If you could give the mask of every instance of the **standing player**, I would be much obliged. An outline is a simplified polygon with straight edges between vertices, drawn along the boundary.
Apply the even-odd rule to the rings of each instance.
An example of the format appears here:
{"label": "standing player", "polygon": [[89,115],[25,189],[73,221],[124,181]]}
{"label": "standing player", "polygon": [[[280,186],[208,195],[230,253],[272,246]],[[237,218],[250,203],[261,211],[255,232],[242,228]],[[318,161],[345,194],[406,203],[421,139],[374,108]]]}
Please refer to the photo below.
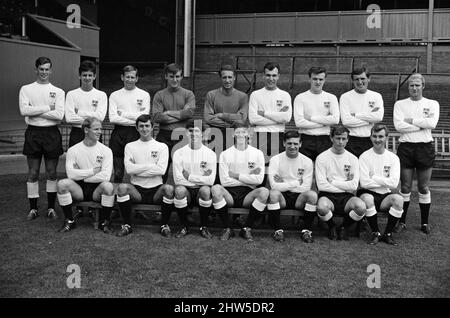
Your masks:
{"label": "standing player", "polygon": [[57,216],[54,209],[56,200],[57,174],[56,170],[60,156],[63,154],[62,139],[58,126],[64,116],[64,101],[65,95],[64,91],[56,87],[50,83],[50,76],[52,72],[52,63],[50,59],[46,57],[39,57],[35,62],[37,81],[21,87],[19,95],[19,107],[21,115],[25,117],[25,121],[27,125],[23,153],[27,158],[28,167],[27,190],[27,195],[29,200],[30,208],[27,219],[32,220],[39,216],[38,212],[39,184],[39,176],[42,157],[44,157],[47,176],[46,188],[48,205],[47,213],[47,217],[55,219]]}
{"label": "standing player", "polygon": [[311,159],[298,152],[301,145],[300,134],[296,131],[290,131],[284,134],[284,144],[286,151],[271,158],[268,171],[270,186],[271,186],[269,203],[267,207],[272,216],[275,232],[273,236],[276,241],[284,241],[284,236],[280,221],[280,210],[286,208],[300,210],[305,209],[304,226],[301,232],[301,237],[304,242],[309,243],[313,243],[312,232],[312,223],[316,214],[316,206],[318,198],[317,193],[311,190],[314,166]]}
{"label": "standing player", "polygon": [[72,126],[69,139],[69,148],[83,140],[85,136],[84,132],[81,128],[83,121],[88,117],[92,117],[96,118],[100,121],[103,121],[106,115],[107,109],[107,96],[105,92],[97,90],[93,85],[96,78],[96,66],[94,62],[87,60],[81,63],[79,69],[79,77],[82,85],[79,88],[72,90],[67,93],[65,105],[65,114],[66,122],[73,125]]}
{"label": "standing player", "polygon": [[394,106],[394,124],[397,131],[401,133],[399,140],[400,144],[397,150],[401,165],[401,194],[404,199],[403,214],[395,231],[400,232],[406,228],[406,215],[409,206],[414,169],[417,175],[419,198],[419,203],[421,214],[421,231],[426,234],[430,234],[430,228],[428,222],[431,200],[431,195],[429,187],[435,156],[432,133],[432,129],[435,129],[439,118],[440,107],[437,101],[423,97],[423,90],[425,87],[425,78],[420,74],[416,73],[411,76],[408,81],[408,88],[410,97],[396,102]]}
{"label": "standing player", "polygon": [[341,95],[340,100],[340,111],[342,124],[349,129],[350,135],[346,149],[354,155],[358,157],[365,151],[372,147],[372,143],[370,139],[371,129],[374,124],[383,120],[384,110],[383,100],[381,94],[368,89],[370,78],[370,72],[364,67],[352,70],[351,77],[353,83],[354,89]]}
{"label": "standing player", "polygon": [[213,238],[208,229],[208,217],[212,206],[211,191],[211,187],[214,183],[216,172],[216,167],[217,159],[215,153],[210,149],[202,144],[202,128],[194,125],[194,121],[189,121],[186,125],[186,133],[188,141],[187,145],[175,151],[173,158],[173,175],[175,186],[175,192],[174,205],[179,217],[182,226],[181,230],[177,233],[176,237],[182,237],[188,234],[188,228],[187,211],[188,205],[192,206],[198,204],[200,217],[200,235],[205,238]]}
{"label": "standing player", "polygon": [[115,124],[110,140],[109,145],[113,153],[114,177],[114,183],[121,183],[124,175],[124,149],[126,144],[139,139],[139,134],[135,127],[136,119],[143,114],[149,114],[150,110],[150,97],[149,93],[137,87],[136,84],[138,81],[138,71],[134,66],[128,65],[123,68],[123,72],[121,78],[124,84],[123,88],[112,93],[109,99],[109,118],[111,123]]}
{"label": "standing player", "polygon": [[109,181],[111,177],[113,161],[112,151],[97,140],[101,137],[102,125],[98,119],[94,118],[86,118],[83,123],[82,128],[85,133],[85,137],[83,141],[68,149],[66,159],[66,171],[68,178],[58,181],[58,201],[63,210],[65,217],[63,227],[58,231],[65,232],[72,230],[76,225],[72,213],[72,205],[73,201],[92,201],[101,202],[102,208],[99,215],[99,229],[108,234],[112,234],[112,230],[109,225],[109,219],[114,202],[114,189],[113,184]]}
{"label": "standing player", "polygon": [[[375,124],[372,128],[371,133],[371,139],[374,146],[362,154],[359,159],[360,169],[360,181],[361,189],[358,190],[358,196],[363,200],[367,207],[365,216],[373,233],[369,244],[376,244],[381,240],[392,245],[397,245],[392,236],[392,232],[403,212],[403,198],[398,194],[393,194],[390,189],[396,189],[398,185],[400,177],[400,160],[396,155],[385,148],[388,132],[387,126],[379,124]],[[379,231],[377,215],[380,211],[388,212],[388,220],[383,236]]]}
{"label": "standing player", "polygon": [[[234,88],[234,86],[236,75],[234,68],[229,65],[223,65],[218,72],[222,82],[222,87],[208,92],[206,98],[204,108],[204,122],[211,128],[217,128],[211,133],[216,137],[214,142],[216,149],[220,149],[220,153],[229,147],[226,142],[227,128],[232,128],[237,126],[241,126],[247,121],[248,115],[248,95]],[[219,130],[221,133],[221,138],[219,138]]]}
{"label": "standing player", "polygon": [[249,145],[249,130],[247,126],[243,125],[239,125],[235,128],[234,135],[234,140],[235,144],[220,154],[219,165],[220,184],[214,185],[211,190],[214,209],[221,219],[223,224],[224,229],[220,240],[227,240],[235,235],[231,227],[228,212],[228,207],[239,207],[250,208],[249,213],[244,225],[240,232],[240,236],[249,241],[253,241],[251,231],[256,219],[260,217],[265,209],[267,200],[269,195],[269,190],[264,187],[255,188],[262,183],[264,178],[264,156],[262,151]]}
{"label": "standing player", "polygon": [[[359,183],[359,166],[358,159],[344,148],[348,141],[349,130],[341,124],[331,126],[330,137],[333,144],[331,148],[318,156],[315,163],[316,177],[317,187],[319,191],[319,199],[317,205],[317,210],[319,218],[328,224],[329,229],[328,234],[328,238],[332,240],[336,239],[341,239],[348,240],[348,227],[354,223],[359,221],[364,217],[366,209],[365,203],[360,199],[354,195]],[[337,236],[335,223],[333,219],[333,214],[344,216],[344,220],[339,230]]]}
{"label": "standing player", "polygon": [[311,67],[308,72],[310,83],[310,88],[308,91],[298,94],[294,100],[294,115],[295,123],[302,135],[302,144],[300,152],[315,161],[317,156],[324,151],[330,148],[332,144],[329,136],[330,130],[330,126],[339,123],[339,104],[336,96],[323,90],[323,86],[326,80],[327,73],[325,68],[321,67]]}
{"label": "standing player", "polygon": [[152,138],[152,127],[149,115],[140,115],[136,121],[136,128],[140,135],[140,139],[136,141],[129,143],[125,146],[125,152],[124,163],[126,171],[130,176],[130,180],[131,184],[125,183],[121,183],[118,187],[118,192],[117,199],[124,223],[118,236],[125,236],[132,232],[131,221],[131,203],[156,204],[161,205],[162,215],[161,234],[164,236],[170,236],[170,230],[168,223],[173,207],[174,190],[172,185],[167,184],[163,185],[162,178],[167,169],[169,155],[167,146],[163,143],[158,142]]}
{"label": "standing player", "polygon": [[269,157],[273,156],[284,151],[283,146],[283,134],[285,130],[285,124],[291,120],[292,114],[292,108],[291,97],[289,93],[278,88],[277,83],[280,77],[280,67],[278,63],[269,62],[264,65],[264,78],[265,86],[262,88],[253,92],[250,96],[249,103],[249,121],[254,127],[256,134],[256,144],[258,149],[262,150],[267,164]]}

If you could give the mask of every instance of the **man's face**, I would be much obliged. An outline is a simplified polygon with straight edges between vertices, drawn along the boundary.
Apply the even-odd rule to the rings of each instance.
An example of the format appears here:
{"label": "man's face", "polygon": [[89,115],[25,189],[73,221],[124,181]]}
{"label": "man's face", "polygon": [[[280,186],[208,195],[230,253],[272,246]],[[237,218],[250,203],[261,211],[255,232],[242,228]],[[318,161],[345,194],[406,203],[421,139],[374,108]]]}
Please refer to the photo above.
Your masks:
{"label": "man's face", "polygon": [[102,131],[102,126],[101,122],[97,121],[94,121],[91,125],[91,127],[89,128],[85,128],[85,133],[88,139],[98,141],[100,138]]}
{"label": "man's face", "polygon": [[124,88],[127,90],[131,90],[135,88],[138,81],[137,71],[128,71],[121,75],[121,80],[122,80],[124,84]]}
{"label": "man's face", "polygon": [[374,148],[376,149],[380,149],[385,147],[386,140],[387,136],[386,135],[386,131],[383,129],[377,132],[373,131],[370,137]]}
{"label": "man's face", "polygon": [[39,82],[44,83],[48,83],[50,78],[50,75],[52,72],[50,63],[44,63],[46,64],[42,64],[37,67],[36,72],[38,79]]}
{"label": "man's face", "polygon": [[152,130],[152,126],[150,121],[146,121],[148,122],[138,122],[137,129],[137,130],[142,138],[147,139],[151,136]]}
{"label": "man's face", "polygon": [[166,79],[168,87],[173,88],[177,88],[181,86],[181,82],[183,78],[182,73],[182,71],[178,71],[177,73],[168,73],[165,75],[165,79]]}
{"label": "man's face", "polygon": [[278,68],[275,68],[272,70],[265,69],[264,72],[265,87],[268,89],[274,89],[277,87],[277,83],[279,79],[279,73]]}
{"label": "man's face", "polygon": [[320,73],[318,74],[312,73],[310,79],[311,91],[314,93],[319,93],[322,91],[326,78],[326,74],[324,73]]}
{"label": "man's face", "polygon": [[202,130],[198,127],[193,127],[188,129],[187,130],[187,135],[189,143],[192,147],[192,145],[197,145],[200,143],[202,143]]}
{"label": "man's face", "polygon": [[423,91],[424,87],[422,80],[419,78],[414,78],[410,80],[408,84],[408,88],[410,96],[413,100],[418,100],[422,98]]}
{"label": "man's face", "polygon": [[300,138],[290,138],[286,140],[283,143],[288,157],[293,158],[297,157],[298,153],[299,153],[299,149],[301,145]]}
{"label": "man's face", "polygon": [[236,128],[234,132],[234,137],[236,138],[236,142],[238,142],[247,143],[247,142],[249,138],[249,133],[248,128],[242,127],[238,127],[240,128]]}
{"label": "man's face", "polygon": [[344,134],[334,135],[335,136],[331,137],[332,145],[334,149],[340,152],[345,149],[345,147],[348,141],[348,133],[346,132],[342,133]]}
{"label": "man's face", "polygon": [[94,80],[96,79],[96,75],[91,71],[82,71],[79,77],[80,78],[82,87],[84,87],[88,88],[93,87]]}
{"label": "man's face", "polygon": [[226,70],[222,70],[224,71],[221,71],[221,76],[222,84],[223,88],[228,90],[233,88],[234,86],[235,80],[235,76],[233,71]]}
{"label": "man's face", "polygon": [[360,93],[364,93],[367,91],[369,82],[370,82],[370,77],[369,79],[364,71],[362,74],[352,76],[353,85],[356,92]]}

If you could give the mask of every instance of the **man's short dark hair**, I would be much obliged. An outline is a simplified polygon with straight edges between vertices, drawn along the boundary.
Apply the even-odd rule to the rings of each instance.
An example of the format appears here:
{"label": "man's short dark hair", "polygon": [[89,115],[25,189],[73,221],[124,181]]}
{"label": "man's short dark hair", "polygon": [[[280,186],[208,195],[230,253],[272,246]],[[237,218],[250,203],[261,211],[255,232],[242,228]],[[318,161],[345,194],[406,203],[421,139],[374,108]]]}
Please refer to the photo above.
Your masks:
{"label": "man's short dark hair", "polygon": [[377,123],[377,124],[374,125],[371,129],[371,134],[372,136],[373,132],[378,132],[382,130],[386,130],[385,131],[386,138],[389,134],[389,130],[387,126],[386,125]]}
{"label": "man's short dark hair", "polygon": [[312,67],[308,70],[308,75],[310,79],[312,75],[312,74],[316,74],[325,73],[325,78],[327,75],[327,70],[325,69],[327,68],[314,66]]}
{"label": "man's short dark hair", "polygon": [[82,129],[84,132],[84,128],[91,128],[92,124],[95,122],[103,123],[102,122],[102,121],[94,117],[88,117],[86,118],[85,118],[82,124]]}
{"label": "man's short dark hair", "polygon": [[50,58],[42,56],[42,57],[37,58],[35,62],[35,67],[37,68],[41,65],[45,64],[50,63],[51,68],[52,67],[52,63],[50,59]]}
{"label": "man's short dark hair", "polygon": [[89,60],[82,61],[79,67],[79,74],[80,76],[82,72],[87,72],[89,71],[94,73],[95,75],[96,73],[96,67],[95,63]]}
{"label": "man's short dark hair", "polygon": [[362,66],[364,67],[354,68],[351,73],[351,78],[353,81],[353,76],[355,75],[359,75],[365,73],[368,79],[369,77],[370,79],[370,74],[369,70],[366,67]]}
{"label": "man's short dark hair", "polygon": [[330,136],[333,137],[337,135],[341,135],[341,134],[345,133],[349,134],[349,130],[344,125],[340,124],[335,124],[337,125],[332,125],[330,128]]}
{"label": "man's short dark hair", "polygon": [[136,72],[136,76],[138,76],[138,69],[132,65],[128,65],[123,68],[122,74],[125,75],[125,73],[134,71]]}
{"label": "man's short dark hair", "polygon": [[275,62],[268,62],[264,65],[263,72],[265,72],[265,68],[266,69],[270,71],[274,70],[276,67],[279,73],[281,72],[279,64]]}
{"label": "man's short dark hair", "polygon": [[176,74],[181,71],[181,74],[183,74],[183,69],[181,65],[174,63],[172,63],[165,66],[164,72],[167,76],[167,74]]}
{"label": "man's short dark hair", "polygon": [[286,141],[291,138],[297,138],[301,139],[301,137],[300,133],[296,130],[291,130],[286,132],[285,132],[283,137],[283,141]]}
{"label": "man's short dark hair", "polygon": [[219,76],[222,76],[222,71],[232,71],[234,75],[236,75],[235,68],[234,70],[233,66],[226,64],[227,65],[222,65],[220,68],[218,72]]}
{"label": "man's short dark hair", "polygon": [[139,122],[143,122],[144,123],[150,121],[151,123],[152,124],[150,115],[146,114],[144,114],[140,115],[136,120],[136,124],[135,122],[136,127],[138,127]]}

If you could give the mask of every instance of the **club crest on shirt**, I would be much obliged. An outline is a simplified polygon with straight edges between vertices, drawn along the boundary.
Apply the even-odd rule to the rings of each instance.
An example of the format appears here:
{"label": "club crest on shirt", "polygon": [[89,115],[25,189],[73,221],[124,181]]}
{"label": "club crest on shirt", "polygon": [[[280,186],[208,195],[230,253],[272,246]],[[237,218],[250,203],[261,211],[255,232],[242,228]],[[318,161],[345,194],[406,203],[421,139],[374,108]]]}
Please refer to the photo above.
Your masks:
{"label": "club crest on shirt", "polygon": [[137,105],[141,107],[143,104],[143,100],[141,99],[137,99]]}
{"label": "club crest on shirt", "polygon": [[97,156],[96,159],[96,163],[101,164],[104,158],[103,156]]}
{"label": "club crest on shirt", "polygon": [[389,178],[391,175],[391,166],[384,166],[383,169],[383,175],[385,178]]}
{"label": "club crest on shirt", "polygon": [[151,156],[154,160],[155,159],[158,157],[158,151],[151,151]]}
{"label": "club crest on shirt", "polygon": [[93,107],[97,107],[98,105],[98,100],[92,100],[92,105]]}
{"label": "club crest on shirt", "polygon": [[282,100],[276,100],[276,104],[278,108],[282,108],[283,104],[282,106],[283,102]]}
{"label": "club crest on shirt", "polygon": [[302,177],[304,173],[304,169],[300,168],[298,168],[297,172],[297,176],[300,177]]}
{"label": "club crest on shirt", "polygon": [[352,180],[353,178],[353,174],[351,172],[351,165],[344,165],[344,175],[346,176],[347,180],[348,182],[348,180]]}
{"label": "club crest on shirt", "polygon": [[254,169],[256,165],[256,162],[253,162],[249,161],[248,164],[248,168],[250,169]]}
{"label": "club crest on shirt", "polygon": [[423,108],[423,114],[425,118],[430,118],[434,117],[434,113],[432,113],[430,112],[430,108]]}
{"label": "club crest on shirt", "polygon": [[369,108],[374,108],[375,106],[375,101],[369,101],[368,104]]}
{"label": "club crest on shirt", "polygon": [[330,102],[328,101],[324,101],[324,107],[328,109],[330,108]]}
{"label": "club crest on shirt", "polygon": [[49,94],[50,98],[56,98],[56,92],[50,92]]}
{"label": "club crest on shirt", "polygon": [[200,168],[203,169],[207,168],[207,162],[205,161],[201,161],[200,164]]}

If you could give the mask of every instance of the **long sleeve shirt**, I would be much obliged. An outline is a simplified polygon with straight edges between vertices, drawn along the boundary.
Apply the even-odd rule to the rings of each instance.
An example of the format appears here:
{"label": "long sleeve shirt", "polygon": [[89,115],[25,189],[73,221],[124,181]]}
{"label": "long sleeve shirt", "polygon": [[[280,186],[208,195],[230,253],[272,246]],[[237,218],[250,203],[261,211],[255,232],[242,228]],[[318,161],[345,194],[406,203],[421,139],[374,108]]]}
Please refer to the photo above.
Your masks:
{"label": "long sleeve shirt", "polygon": [[[54,126],[60,123],[64,116],[64,110],[65,94],[63,90],[55,86],[50,83],[46,84],[41,84],[34,82],[30,84],[22,86],[19,93],[19,106],[20,114],[25,117],[25,122],[29,125],[44,127]],[[54,105],[55,109],[51,110],[50,105]]]}
{"label": "long sleeve shirt", "polygon": [[[319,94],[315,94],[308,90],[308,91],[298,94],[294,100],[294,118],[296,126],[301,134],[314,135],[312,136],[326,135],[330,135],[330,126],[339,123],[340,114],[338,101],[336,96],[327,92],[323,91]],[[305,119],[305,115],[311,116],[310,120]]]}
{"label": "long sleeve shirt", "polygon": [[69,91],[66,96],[65,113],[66,122],[80,128],[84,120],[88,117],[94,117],[101,121],[104,121],[107,110],[107,97],[106,93],[95,88],[87,92],[78,87],[77,89]]}
{"label": "long sleeve shirt", "polygon": [[[371,129],[374,124],[383,120],[384,112],[384,106],[382,97],[379,93],[369,90],[362,94],[358,93],[354,90],[351,90],[341,95],[339,105],[340,103],[340,111],[342,124],[348,128],[351,136],[360,137],[370,137]],[[354,112],[354,116],[350,115]]]}
{"label": "long sleeve shirt", "polygon": [[[264,180],[265,166],[264,156],[261,150],[258,149],[249,145],[245,150],[238,150],[234,145],[221,153],[219,157],[219,173],[221,185],[225,187],[246,186],[255,189],[257,185],[261,184]],[[239,174],[239,178],[236,179],[229,176],[229,171]],[[259,168],[259,173],[250,173],[253,171]]]}
{"label": "long sleeve shirt", "polygon": [[[254,91],[250,96],[249,105],[249,120],[251,125],[255,126],[254,131],[257,132],[285,132],[285,124],[291,120],[292,114],[292,104],[290,94],[287,92],[278,88],[274,90],[269,90],[265,88]],[[258,110],[264,110],[264,117],[257,114]],[[287,111],[279,111],[285,106],[289,107]]]}
{"label": "long sleeve shirt", "polygon": [[[334,153],[329,149],[320,154],[316,159],[315,168],[317,187],[319,191],[335,193],[353,192],[357,190],[359,179],[359,162],[357,157],[347,151],[338,155]],[[333,180],[330,183],[329,179]]]}
{"label": "long sleeve shirt", "polygon": [[[432,129],[435,129],[439,119],[440,106],[437,101],[423,97],[423,98],[417,101],[414,101],[409,98],[397,101],[394,105],[394,112],[393,117],[395,129],[402,134],[399,139],[400,142],[411,142],[409,143],[429,142],[433,141],[432,133]],[[412,124],[407,123],[403,120],[406,118],[412,118]]]}
{"label": "long sleeve shirt", "polygon": [[[135,126],[136,120],[141,114],[150,114],[150,94],[136,86],[133,90],[128,90],[123,88],[112,93],[109,98],[109,118],[111,123],[123,126]],[[118,112],[118,111],[120,111],[120,116]]]}
{"label": "long sleeve shirt", "polygon": [[[203,185],[213,186],[215,180],[217,167],[217,158],[215,153],[207,147],[203,145],[199,149],[195,150],[191,149],[189,145],[187,145],[177,150],[176,150],[173,156],[173,176],[175,185],[181,185],[189,187],[199,187]],[[183,174],[183,169],[190,173],[187,180]],[[210,169],[212,172],[208,177],[203,173]]]}
{"label": "long sleeve shirt", "polygon": [[[289,192],[301,193],[310,190],[312,185],[314,165],[311,159],[299,153],[296,158],[289,158],[284,152],[271,158],[269,163],[268,176],[270,185],[272,189],[282,192],[291,191]],[[282,183],[275,181],[274,176],[277,175],[283,179]]]}
{"label": "long sleeve shirt", "polygon": [[126,144],[124,152],[124,164],[126,171],[130,176],[130,183],[145,188],[152,188],[164,183],[163,182],[162,177],[165,173],[167,169],[169,156],[168,146],[153,139],[145,142],[139,139],[139,140]]}
{"label": "long sleeve shirt", "polygon": [[400,161],[398,156],[386,149],[383,154],[378,154],[374,152],[373,148],[372,148],[362,153],[359,159],[360,173],[360,183],[361,187],[381,194],[389,193],[393,189],[397,188],[400,178]]}
{"label": "long sleeve shirt", "polygon": [[[236,124],[240,123],[242,124],[247,120],[248,114],[248,98],[246,94],[234,88],[230,94],[225,93],[223,89],[221,88],[207,92],[204,108],[204,119],[207,125],[214,127],[225,128],[232,127]],[[218,113],[222,113],[221,118],[218,117]]]}
{"label": "long sleeve shirt", "polygon": [[[89,147],[84,144],[84,142],[80,142],[69,148],[66,157],[66,172],[69,179],[76,180],[83,180],[87,183],[100,183],[106,181],[110,181],[113,165],[113,157],[111,149],[99,142],[98,142],[93,146]],[[101,167],[101,171],[94,175],[94,168]]]}
{"label": "long sleeve shirt", "polygon": [[[169,87],[157,92],[154,97],[152,111],[154,122],[159,124],[159,128],[162,130],[167,130],[171,131],[177,128],[185,128],[186,121],[193,118],[196,106],[196,100],[193,92],[184,88],[180,87],[175,90]],[[173,115],[166,114],[168,110],[176,113]]]}

